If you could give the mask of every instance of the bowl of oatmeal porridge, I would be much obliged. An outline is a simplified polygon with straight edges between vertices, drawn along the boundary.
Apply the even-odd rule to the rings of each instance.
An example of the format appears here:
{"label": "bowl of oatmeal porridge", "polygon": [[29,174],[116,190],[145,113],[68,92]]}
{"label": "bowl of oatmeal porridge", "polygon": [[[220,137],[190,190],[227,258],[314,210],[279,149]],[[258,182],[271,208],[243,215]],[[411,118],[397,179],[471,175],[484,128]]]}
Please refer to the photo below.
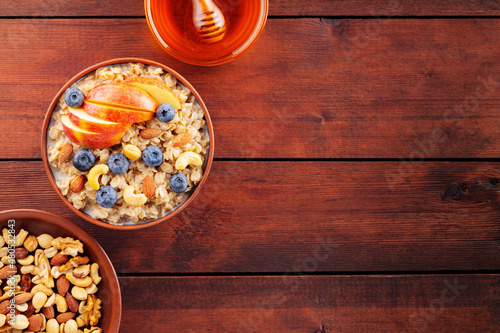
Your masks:
{"label": "bowl of oatmeal porridge", "polygon": [[116,229],[136,229],[155,225],[173,217],[189,205],[200,191],[208,176],[214,156],[214,139],[213,128],[208,111],[201,97],[186,79],[168,67],[156,62],[134,58],[122,58],[99,63],[84,70],[67,82],[54,98],[45,117],[42,134],[42,156],[48,177],[57,194],[70,209],[85,220],[104,227]]}

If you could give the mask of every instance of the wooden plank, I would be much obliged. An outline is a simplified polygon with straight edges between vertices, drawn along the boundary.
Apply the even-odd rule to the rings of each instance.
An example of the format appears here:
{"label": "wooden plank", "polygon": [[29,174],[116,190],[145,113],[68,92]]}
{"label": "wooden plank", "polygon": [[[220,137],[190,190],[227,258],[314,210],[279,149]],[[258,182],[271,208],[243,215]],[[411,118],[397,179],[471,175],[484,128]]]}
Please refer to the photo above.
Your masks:
{"label": "wooden plank", "polygon": [[123,303],[123,314],[120,332],[128,333],[144,331],[153,332],[232,332],[247,333],[258,332],[315,333],[338,332],[384,332],[403,333],[426,332],[466,333],[479,332],[498,332],[500,328],[500,275],[430,275],[426,276],[373,276],[243,277],[193,277],[121,278]]}
{"label": "wooden plank", "polygon": [[41,162],[0,162],[0,210],[16,208],[38,208],[59,214],[76,221],[95,236],[109,254],[119,273],[279,272],[292,271],[339,272],[465,270],[500,270],[500,185],[495,177],[500,176],[500,165],[495,163],[431,162],[413,165],[414,169],[403,179],[387,183],[386,176],[408,167],[395,162],[216,162],[206,186],[190,207],[176,218],[157,226],[133,232],[113,231],[78,220],[63,204],[50,187]]}
{"label": "wooden plank", "polygon": [[[312,0],[308,1],[292,0],[270,0],[269,14],[275,16],[370,16],[388,13],[392,15],[413,16],[434,16],[438,15],[445,16],[466,16],[470,15],[487,16],[500,15],[500,6],[498,1],[492,0],[487,1],[481,0],[432,1],[428,0],[411,1],[403,0],[338,0],[334,1],[328,0]],[[144,16],[143,1],[131,0],[110,0],[106,1],[88,0],[73,1],[70,5],[67,1],[59,0],[44,1],[30,0],[23,1],[23,7],[13,0],[3,0],[2,4],[3,10],[3,16],[128,16]]]}
{"label": "wooden plank", "polygon": [[[217,140],[216,158],[387,158],[410,159],[445,158],[497,158],[500,154],[500,141],[498,137],[500,100],[499,95],[500,66],[498,47],[500,43],[500,19],[422,20],[398,20],[388,21],[293,19],[271,20],[261,38],[248,53],[231,63],[216,67],[205,68],[188,65],[171,58],[156,44],[143,19],[106,20],[102,19],[64,20],[0,20],[0,31],[8,31],[4,41],[7,46],[0,49],[1,64],[0,131],[3,135],[0,150],[0,158],[40,158],[39,137],[43,116],[53,96],[71,76],[88,66],[107,59],[126,56],[145,57],[165,63],[183,74],[201,93],[213,117]],[[361,36],[359,30],[369,28],[373,33],[368,41]]]}

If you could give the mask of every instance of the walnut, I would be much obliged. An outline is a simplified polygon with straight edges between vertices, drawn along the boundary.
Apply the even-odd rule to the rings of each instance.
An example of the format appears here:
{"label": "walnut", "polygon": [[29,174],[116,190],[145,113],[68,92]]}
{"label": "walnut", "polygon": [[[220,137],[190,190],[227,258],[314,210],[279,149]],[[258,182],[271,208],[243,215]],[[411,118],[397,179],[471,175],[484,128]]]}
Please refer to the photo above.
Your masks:
{"label": "walnut", "polygon": [[64,264],[59,267],[59,272],[62,272],[68,269],[73,267],[75,268],[88,263],[90,258],[86,257],[77,256],[69,260]]}
{"label": "walnut", "polygon": [[[101,308],[102,301],[99,299],[93,294],[89,294],[87,299],[87,303],[85,307],[84,308],[84,314],[88,314],[88,318],[90,319],[90,325],[92,326],[97,325],[98,321],[101,316],[100,310]],[[90,331],[88,332],[92,332],[94,331]]]}
{"label": "walnut", "polygon": [[69,237],[65,238],[59,237],[53,240],[52,239],[51,245],[55,248],[62,251],[60,252],[65,255],[69,255],[73,257],[77,256],[78,253],[83,253],[83,245],[80,240],[74,240],[73,238]]}

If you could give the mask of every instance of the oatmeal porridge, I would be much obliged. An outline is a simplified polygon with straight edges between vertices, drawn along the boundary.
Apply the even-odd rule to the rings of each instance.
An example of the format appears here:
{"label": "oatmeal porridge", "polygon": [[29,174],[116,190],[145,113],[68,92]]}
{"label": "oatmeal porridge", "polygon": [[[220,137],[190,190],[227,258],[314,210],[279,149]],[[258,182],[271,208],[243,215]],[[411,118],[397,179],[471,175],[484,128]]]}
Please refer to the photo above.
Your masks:
{"label": "oatmeal porridge", "polygon": [[209,137],[203,111],[193,94],[173,76],[160,68],[138,63],[124,63],[100,68],[84,77],[72,85],[60,99],[49,125],[47,142],[49,163],[60,191],[75,207],[94,218],[114,224],[135,224],[157,219],[166,215],[182,203],[201,180],[209,148]]}

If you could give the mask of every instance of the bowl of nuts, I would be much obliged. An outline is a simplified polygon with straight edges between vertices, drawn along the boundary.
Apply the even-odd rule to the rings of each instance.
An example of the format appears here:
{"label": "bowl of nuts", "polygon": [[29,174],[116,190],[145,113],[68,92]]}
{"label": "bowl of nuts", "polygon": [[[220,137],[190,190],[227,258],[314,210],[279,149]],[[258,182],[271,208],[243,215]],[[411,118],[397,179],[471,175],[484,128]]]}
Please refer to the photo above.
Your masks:
{"label": "bowl of nuts", "polygon": [[126,58],[112,60],[91,66],[68,81],[53,99],[46,114],[42,134],[42,154],[46,171],[50,181],[59,196],[72,211],[89,222],[112,229],[136,229],[154,225],[173,217],[189,205],[200,191],[208,176],[214,156],[214,136],[212,123],[204,102],[188,81],[171,69],[159,63],[142,59]]}
{"label": "bowl of nuts", "polygon": [[79,226],[64,218],[43,211],[26,209],[0,212],[0,226],[2,230],[0,237],[0,278],[3,282],[0,298],[0,332],[5,333],[21,332],[74,333],[80,332],[89,333],[118,333],[121,317],[121,293],[116,273],[107,255],[94,238]]}

